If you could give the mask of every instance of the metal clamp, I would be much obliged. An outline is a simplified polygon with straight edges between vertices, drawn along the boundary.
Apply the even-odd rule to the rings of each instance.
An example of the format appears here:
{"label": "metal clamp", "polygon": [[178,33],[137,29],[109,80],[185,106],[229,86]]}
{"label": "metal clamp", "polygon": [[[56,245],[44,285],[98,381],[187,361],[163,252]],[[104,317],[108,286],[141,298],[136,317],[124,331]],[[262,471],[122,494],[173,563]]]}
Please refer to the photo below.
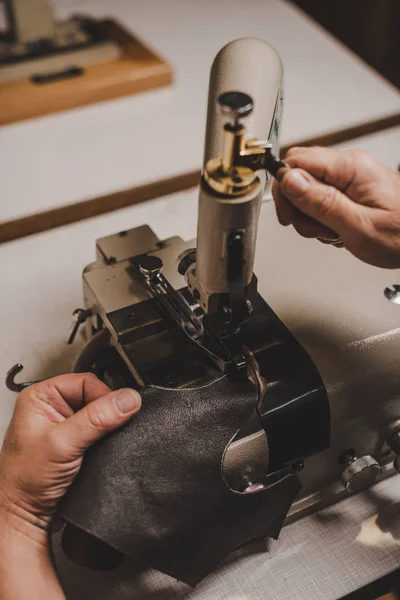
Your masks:
{"label": "metal clamp", "polygon": [[147,255],[141,258],[139,265],[139,269],[152,293],[160,302],[170,315],[185,332],[195,339],[203,335],[203,326],[201,321],[193,312],[189,304],[179,292],[174,289],[162,273],[163,262],[160,258]]}

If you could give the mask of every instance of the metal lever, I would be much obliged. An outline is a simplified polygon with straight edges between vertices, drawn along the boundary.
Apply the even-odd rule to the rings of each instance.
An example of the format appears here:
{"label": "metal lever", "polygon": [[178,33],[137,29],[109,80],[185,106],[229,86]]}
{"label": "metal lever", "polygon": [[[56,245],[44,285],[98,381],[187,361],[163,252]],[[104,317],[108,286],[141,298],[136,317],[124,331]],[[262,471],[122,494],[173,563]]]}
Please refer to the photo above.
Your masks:
{"label": "metal lever", "polygon": [[140,259],[139,266],[139,270],[143,275],[148,286],[155,297],[159,300],[166,310],[184,331],[195,339],[203,335],[203,326],[201,320],[194,314],[189,305],[182,295],[174,289],[162,273],[163,264],[161,258],[146,255]]}
{"label": "metal lever", "polygon": [[180,292],[175,290],[161,272],[163,265],[161,258],[146,255],[140,258],[138,262],[132,262],[142,274],[153,296],[158,299],[166,311],[190,339],[199,346],[218,367],[224,373],[231,368],[234,361],[227,349],[213,338],[213,342],[211,342],[210,335],[205,335],[203,323],[193,312],[190,306]]}
{"label": "metal lever", "polygon": [[66,341],[67,344],[70,345],[73,343],[80,327],[87,319],[91,315],[91,311],[80,308],[74,310],[73,315],[73,321],[70,333]]}

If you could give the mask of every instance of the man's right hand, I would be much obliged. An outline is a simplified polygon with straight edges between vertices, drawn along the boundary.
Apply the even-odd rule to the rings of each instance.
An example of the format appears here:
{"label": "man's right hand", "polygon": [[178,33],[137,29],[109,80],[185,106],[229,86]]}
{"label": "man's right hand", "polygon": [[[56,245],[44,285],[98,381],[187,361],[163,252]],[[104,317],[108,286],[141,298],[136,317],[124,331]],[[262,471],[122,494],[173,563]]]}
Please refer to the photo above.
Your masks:
{"label": "man's right hand", "polygon": [[292,169],[286,173],[280,183],[274,181],[273,192],[278,219],[282,225],[293,225],[297,232],[304,237],[332,238],[340,236],[345,248],[358,258],[367,263],[384,268],[400,268],[400,177],[362,151],[357,150],[341,151],[321,147],[305,148],[297,147],[291,149],[284,160]]}

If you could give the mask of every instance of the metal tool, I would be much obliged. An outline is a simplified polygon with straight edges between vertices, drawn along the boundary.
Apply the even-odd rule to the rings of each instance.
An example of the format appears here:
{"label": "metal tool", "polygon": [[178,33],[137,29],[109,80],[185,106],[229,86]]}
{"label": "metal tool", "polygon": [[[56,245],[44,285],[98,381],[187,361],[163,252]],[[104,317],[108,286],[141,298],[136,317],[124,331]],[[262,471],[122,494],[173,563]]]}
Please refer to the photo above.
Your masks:
{"label": "metal tool", "polygon": [[180,293],[174,289],[162,273],[163,262],[159,257],[146,255],[141,258],[138,266],[140,271],[144,276],[146,283],[153,294],[161,303],[169,314],[185,332],[195,339],[203,335],[203,328],[201,320],[195,314],[188,303]]}
{"label": "metal tool", "polygon": [[37,383],[39,383],[43,380],[30,381],[24,382],[19,383],[15,382],[15,378],[23,369],[23,364],[18,363],[9,370],[7,374],[5,383],[7,388],[11,391],[19,393],[28,387]]}
{"label": "metal tool", "polygon": [[86,322],[92,311],[80,308],[73,310],[73,320],[70,333],[66,341],[68,345],[74,344],[73,343],[79,330],[81,325]]}

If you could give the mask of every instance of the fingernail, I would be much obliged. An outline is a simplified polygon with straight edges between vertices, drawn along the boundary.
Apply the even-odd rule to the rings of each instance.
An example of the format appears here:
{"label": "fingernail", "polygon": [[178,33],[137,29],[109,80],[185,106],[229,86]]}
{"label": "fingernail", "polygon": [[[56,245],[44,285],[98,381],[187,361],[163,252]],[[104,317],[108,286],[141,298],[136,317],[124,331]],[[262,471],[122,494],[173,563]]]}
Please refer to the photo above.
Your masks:
{"label": "fingernail", "polygon": [[284,183],[284,192],[287,196],[291,196],[296,198],[301,196],[309,189],[310,183],[300,172],[296,171],[291,171],[285,176]]}
{"label": "fingernail", "polygon": [[115,399],[115,403],[118,410],[121,414],[128,414],[134,411],[139,409],[141,403],[141,399],[139,394],[135,391],[131,389],[124,389],[119,391]]}

